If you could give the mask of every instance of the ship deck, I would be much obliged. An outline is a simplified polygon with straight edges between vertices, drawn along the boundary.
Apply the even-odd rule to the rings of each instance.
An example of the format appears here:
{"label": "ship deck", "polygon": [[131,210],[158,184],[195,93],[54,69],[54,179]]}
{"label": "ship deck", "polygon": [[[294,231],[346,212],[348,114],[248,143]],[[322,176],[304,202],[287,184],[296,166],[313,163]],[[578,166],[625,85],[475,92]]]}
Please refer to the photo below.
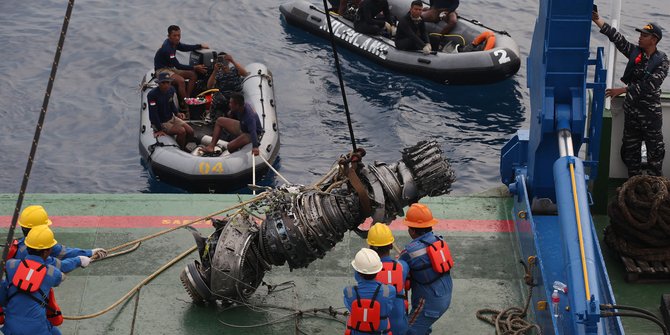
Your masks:
{"label": "ship deck", "polygon": [[[365,241],[350,232],[331,252],[305,269],[289,270],[287,266],[274,268],[265,275],[264,282],[272,287],[262,285],[250,301],[253,306],[195,306],[179,281],[179,274],[187,262],[197,259],[196,253],[192,253],[142,287],[139,293],[125,303],[98,317],[76,321],[66,320],[60,328],[63,334],[201,334],[224,333],[247,334],[342,334],[344,325],[323,312],[315,314],[312,310],[332,307],[339,311],[343,309],[342,288],[353,282],[353,273],[349,263],[358,249],[365,246]],[[454,255],[456,264],[452,272],[454,289],[451,307],[434,327],[434,334],[494,334],[494,328],[474,317],[477,310],[485,308],[504,309],[514,306],[522,306],[527,289],[522,279],[522,270],[514,245],[515,236],[511,212],[511,199],[496,190],[485,194],[464,197],[450,196],[423,199],[439,220],[435,230],[445,237]],[[184,194],[28,194],[23,205],[42,204],[50,214],[57,240],[64,245],[83,248],[102,247],[109,248],[219,211],[249,198],[249,196]],[[109,306],[165,263],[195,244],[190,233],[183,228],[144,242],[135,252],[93,263],[85,269],[78,269],[68,274],[66,279],[56,290],[56,296],[65,316],[74,316],[95,313]],[[625,282],[623,265],[605,248],[604,252],[617,303],[645,308],[660,317],[659,306],[661,293],[670,293],[670,284],[629,284]],[[16,195],[0,195],[0,223],[3,227],[0,236],[4,241],[16,200]],[[623,319],[627,334],[658,334],[658,327],[646,321]],[[402,246],[410,240],[405,228],[397,220],[392,225],[398,246]],[[607,223],[607,216],[595,216],[599,233]],[[205,234],[213,231],[206,222],[192,225]]]}

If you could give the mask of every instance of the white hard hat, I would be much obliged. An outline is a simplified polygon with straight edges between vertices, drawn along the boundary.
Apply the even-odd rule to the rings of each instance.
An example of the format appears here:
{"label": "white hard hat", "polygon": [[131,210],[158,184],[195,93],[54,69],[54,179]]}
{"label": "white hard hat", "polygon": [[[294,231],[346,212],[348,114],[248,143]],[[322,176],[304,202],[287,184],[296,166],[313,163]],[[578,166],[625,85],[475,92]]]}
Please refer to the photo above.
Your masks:
{"label": "white hard hat", "polygon": [[351,263],[353,268],[358,272],[365,274],[375,274],[382,270],[383,265],[380,258],[376,252],[368,248],[362,248],[356,255],[354,259]]}

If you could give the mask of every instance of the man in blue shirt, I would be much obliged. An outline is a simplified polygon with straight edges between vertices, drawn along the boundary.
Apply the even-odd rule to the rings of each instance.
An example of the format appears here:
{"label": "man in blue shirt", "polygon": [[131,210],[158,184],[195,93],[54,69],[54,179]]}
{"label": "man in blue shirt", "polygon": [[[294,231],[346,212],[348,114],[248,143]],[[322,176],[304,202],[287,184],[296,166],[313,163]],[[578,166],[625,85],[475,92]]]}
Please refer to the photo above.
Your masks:
{"label": "man in blue shirt", "polygon": [[[431,326],[446,312],[450,305],[453,287],[452,279],[450,275],[450,270],[453,265],[453,260],[447,244],[439,237],[433,234],[432,227],[438,222],[433,217],[428,206],[416,203],[411,205],[403,222],[408,227],[408,231],[412,240],[401,254],[399,258],[409,264],[411,281],[411,298],[412,308],[409,314],[409,329],[407,335],[415,335],[432,334]],[[439,334],[447,334],[446,329],[440,329]]]}
{"label": "man in blue shirt", "polygon": [[[202,49],[209,49],[208,45],[204,43],[192,45],[184,44],[180,42],[181,36],[180,26],[172,25],[168,27],[168,36],[156,53],[154,59],[154,67],[156,75],[160,73],[167,72],[172,78],[178,90],[180,105],[184,98],[190,97],[197,79],[196,71],[203,74],[207,72],[206,67],[201,64],[193,66],[180,64],[176,56],[177,51],[192,51]],[[185,79],[188,79],[188,85],[185,84]]]}
{"label": "man in blue shirt", "polygon": [[390,329],[390,325],[389,316],[392,312],[394,308],[394,301],[396,294],[395,288],[391,285],[386,285],[381,283],[376,280],[377,273],[382,270],[383,265],[377,253],[370,249],[366,248],[362,248],[356,255],[354,259],[351,263],[356,272],[355,277],[357,285],[353,286],[349,286],[344,289],[344,303],[350,314],[347,321],[347,329],[345,334],[350,335],[359,335],[374,334],[379,335],[388,333]]}
{"label": "man in blue shirt", "polygon": [[0,303],[3,307],[5,314],[5,323],[1,331],[7,335],[38,335],[61,334],[58,328],[54,327],[47,318],[48,308],[52,315],[58,309],[54,302],[50,304],[47,300],[51,289],[59,285],[63,279],[61,271],[50,265],[46,264],[46,260],[52,252],[51,248],[57,244],[52,231],[45,224],[32,229],[26,238],[27,254],[24,259],[11,259],[6,262],[5,269],[7,276],[0,285]]}
{"label": "man in blue shirt", "polygon": [[203,148],[203,152],[210,153],[214,152],[214,147],[218,141],[221,135],[222,129],[236,138],[229,142],[226,149],[231,153],[236,151],[248,144],[252,142],[252,153],[256,156],[259,154],[260,136],[263,132],[263,127],[257,114],[249,104],[245,103],[244,96],[239,93],[232,93],[230,97],[229,106],[230,109],[228,117],[219,117],[216,121],[211,143],[207,147]]}
{"label": "man in blue shirt", "polygon": [[175,90],[171,85],[172,79],[168,73],[164,72],[158,75],[158,82],[159,86],[154,88],[147,94],[147,98],[149,107],[149,116],[152,127],[154,131],[154,137],[166,135],[176,135],[176,140],[181,149],[185,149],[187,137],[191,137],[195,131],[184,121],[185,114],[177,111],[174,101]]}
{"label": "man in blue shirt", "polygon": [[381,271],[377,274],[376,279],[379,283],[391,285],[396,289],[396,296],[394,300],[394,306],[392,311],[389,315],[393,335],[405,335],[408,329],[408,323],[406,309],[407,297],[405,287],[409,272],[409,265],[403,260],[395,260],[390,256],[390,252],[393,247],[394,237],[388,225],[378,222],[372,226],[368,232],[367,242],[371,250],[375,251],[380,257],[383,266]]}

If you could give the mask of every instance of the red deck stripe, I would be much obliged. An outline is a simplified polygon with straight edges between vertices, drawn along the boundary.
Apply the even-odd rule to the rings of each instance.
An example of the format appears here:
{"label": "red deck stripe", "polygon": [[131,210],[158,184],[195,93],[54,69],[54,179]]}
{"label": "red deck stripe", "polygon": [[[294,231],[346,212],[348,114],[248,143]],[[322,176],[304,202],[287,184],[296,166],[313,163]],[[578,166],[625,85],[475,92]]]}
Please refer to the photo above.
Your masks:
{"label": "red deck stripe", "polygon": [[[167,228],[182,224],[198,218],[189,216],[50,216],[56,227],[71,228],[155,228],[160,227]],[[458,220],[438,219],[438,223],[433,228],[438,231],[492,232],[509,232],[513,231],[513,223],[509,220]],[[402,219],[397,219],[392,222],[390,226],[392,230],[406,230],[406,226],[402,225]],[[11,216],[0,216],[0,227],[9,227],[11,220]],[[368,229],[372,221],[368,218],[361,227],[363,229]],[[193,226],[209,226],[209,222],[198,222]]]}

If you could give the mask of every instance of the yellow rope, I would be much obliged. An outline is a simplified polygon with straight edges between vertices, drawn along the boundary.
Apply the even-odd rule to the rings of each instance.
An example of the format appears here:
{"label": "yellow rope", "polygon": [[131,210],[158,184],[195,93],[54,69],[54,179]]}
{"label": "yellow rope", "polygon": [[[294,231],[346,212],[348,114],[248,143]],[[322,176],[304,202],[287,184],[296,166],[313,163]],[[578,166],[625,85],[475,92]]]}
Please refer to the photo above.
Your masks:
{"label": "yellow rope", "polygon": [[248,204],[259,200],[267,196],[267,193],[261,193],[261,194],[253,198],[222,210],[215,212],[203,217],[182,224],[169,229],[158,232],[126,243],[120,245],[106,250],[109,252],[115,251],[137,243],[142,242],[181,228],[192,224],[210,219],[214,216],[242,207]]}
{"label": "yellow rope", "polygon": [[145,285],[165,270],[173,265],[197,249],[197,247],[193,246],[181,254],[177,256],[140,282],[127,293],[122,297],[114,303],[108,307],[98,312],[90,314],[77,316],[63,316],[64,319],[69,320],[80,320],[92,318],[96,317],[108,312],[134,295],[141,287]]}
{"label": "yellow rope", "polygon": [[584,247],[582,228],[577,194],[574,167],[574,163],[570,163],[571,180],[573,192],[573,199],[575,210],[578,231],[580,250],[584,281],[586,296],[586,300],[588,301],[591,295],[590,292],[589,282],[585,256]]}

